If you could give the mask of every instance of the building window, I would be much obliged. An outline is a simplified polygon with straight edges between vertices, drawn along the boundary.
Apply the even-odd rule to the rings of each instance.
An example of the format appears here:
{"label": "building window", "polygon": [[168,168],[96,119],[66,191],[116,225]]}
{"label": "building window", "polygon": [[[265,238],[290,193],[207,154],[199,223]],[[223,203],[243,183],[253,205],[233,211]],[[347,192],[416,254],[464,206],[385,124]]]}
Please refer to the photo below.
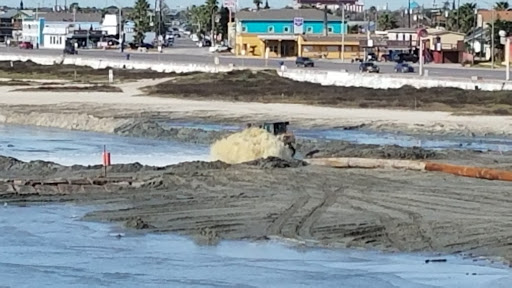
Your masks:
{"label": "building window", "polygon": [[307,26],[306,31],[306,33],[313,33],[313,27],[311,26]]}
{"label": "building window", "polygon": [[346,46],[344,47],[345,51],[346,52],[352,52],[352,46]]}
{"label": "building window", "polygon": [[268,33],[274,33],[274,26],[268,26],[268,31],[267,29]]}
{"label": "building window", "polygon": [[336,52],[340,51],[340,47],[338,46],[327,46],[327,49],[326,50],[330,52]]}
{"label": "building window", "polygon": [[332,26],[328,26],[328,33],[333,33],[333,31],[334,31]]}
{"label": "building window", "polygon": [[290,33],[290,27],[289,26],[285,26],[284,28],[283,26],[283,32],[286,33]]}
{"label": "building window", "polygon": [[242,28],[242,32],[247,32],[247,26],[243,25]]}

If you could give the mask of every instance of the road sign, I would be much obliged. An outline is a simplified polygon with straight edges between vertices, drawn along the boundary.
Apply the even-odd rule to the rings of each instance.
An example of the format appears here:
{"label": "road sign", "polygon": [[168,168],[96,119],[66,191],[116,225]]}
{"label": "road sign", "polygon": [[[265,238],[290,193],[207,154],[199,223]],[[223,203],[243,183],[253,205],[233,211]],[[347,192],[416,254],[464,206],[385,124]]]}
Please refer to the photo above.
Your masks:
{"label": "road sign", "polygon": [[298,4],[317,5],[315,4],[332,5],[339,5],[343,3],[344,4],[354,4],[358,2],[358,0],[296,0]]}
{"label": "road sign", "polygon": [[293,32],[294,30],[294,34],[303,34],[304,30],[304,18],[299,17],[295,17],[293,21],[294,27]]}
{"label": "road sign", "polygon": [[223,5],[224,7],[229,8],[236,8],[237,4],[237,0],[224,0]]}

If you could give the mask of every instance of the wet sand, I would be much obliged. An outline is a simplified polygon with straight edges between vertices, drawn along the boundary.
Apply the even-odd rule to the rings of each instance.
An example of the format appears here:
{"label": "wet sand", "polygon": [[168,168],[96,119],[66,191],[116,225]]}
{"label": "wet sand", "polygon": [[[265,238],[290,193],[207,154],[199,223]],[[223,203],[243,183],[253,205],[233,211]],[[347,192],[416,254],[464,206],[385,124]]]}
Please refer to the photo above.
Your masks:
{"label": "wet sand", "polygon": [[291,163],[278,160],[257,161],[251,164],[229,165],[218,162],[191,162],[159,168],[133,164],[111,166],[109,173],[112,184],[100,179],[101,167],[62,166],[45,162],[23,163],[3,156],[0,160],[0,199],[5,202],[24,203],[72,201],[83,204],[119,204],[127,208],[92,212],[85,216],[86,220],[124,223],[129,228],[143,229],[149,232],[170,232],[193,236],[201,243],[214,243],[223,239],[268,239],[274,237],[291,238],[302,244],[316,246],[363,248],[390,251],[424,251],[471,254],[512,260],[511,197],[510,182],[488,181],[436,173],[390,170],[335,169],[323,167],[305,166],[300,162]]}

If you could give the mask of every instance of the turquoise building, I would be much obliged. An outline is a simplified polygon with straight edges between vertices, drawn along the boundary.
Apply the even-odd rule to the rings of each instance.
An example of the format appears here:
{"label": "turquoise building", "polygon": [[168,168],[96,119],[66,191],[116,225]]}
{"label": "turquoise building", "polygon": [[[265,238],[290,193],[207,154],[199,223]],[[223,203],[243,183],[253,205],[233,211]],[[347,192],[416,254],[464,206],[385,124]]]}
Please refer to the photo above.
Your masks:
{"label": "turquoise building", "polygon": [[[325,29],[324,12],[317,9],[267,9],[269,10],[251,11],[244,11],[238,12],[236,16],[240,33],[246,33],[269,34],[324,34]],[[328,13],[327,18],[327,29],[329,34],[339,34],[346,33],[347,24],[343,25],[342,18]],[[297,33],[297,23],[294,24],[294,20],[301,21],[302,18],[302,33]]]}
{"label": "turquoise building", "polygon": [[236,33],[237,44],[236,51],[238,55],[246,53],[248,55],[260,56],[268,49],[269,57],[276,57],[295,56],[299,54],[298,50],[303,36],[340,36],[347,33],[347,25],[342,18],[331,14],[327,14],[327,21],[324,20],[326,16],[323,10],[313,9],[264,9],[257,11],[241,11],[236,13]]}

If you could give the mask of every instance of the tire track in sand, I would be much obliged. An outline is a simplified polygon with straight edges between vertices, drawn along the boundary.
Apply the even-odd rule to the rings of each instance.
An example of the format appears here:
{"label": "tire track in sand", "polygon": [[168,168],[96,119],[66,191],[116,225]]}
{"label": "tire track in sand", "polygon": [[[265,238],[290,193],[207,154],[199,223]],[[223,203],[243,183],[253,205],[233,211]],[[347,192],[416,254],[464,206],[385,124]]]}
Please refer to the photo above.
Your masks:
{"label": "tire track in sand", "polygon": [[290,206],[281,213],[270,225],[267,229],[267,235],[271,236],[274,235],[279,236],[283,235],[282,230],[285,225],[293,216],[296,212],[307,204],[311,198],[309,195],[304,193],[304,195],[298,197],[296,201]]}
{"label": "tire track in sand", "polygon": [[324,196],[321,202],[312,209],[311,209],[309,213],[304,216],[300,221],[296,227],[296,231],[297,235],[303,238],[307,238],[312,239],[312,233],[311,231],[313,226],[318,220],[327,210],[330,207],[336,202],[337,198],[337,193],[344,190],[344,186],[340,188],[335,190],[329,191],[324,191]]}

